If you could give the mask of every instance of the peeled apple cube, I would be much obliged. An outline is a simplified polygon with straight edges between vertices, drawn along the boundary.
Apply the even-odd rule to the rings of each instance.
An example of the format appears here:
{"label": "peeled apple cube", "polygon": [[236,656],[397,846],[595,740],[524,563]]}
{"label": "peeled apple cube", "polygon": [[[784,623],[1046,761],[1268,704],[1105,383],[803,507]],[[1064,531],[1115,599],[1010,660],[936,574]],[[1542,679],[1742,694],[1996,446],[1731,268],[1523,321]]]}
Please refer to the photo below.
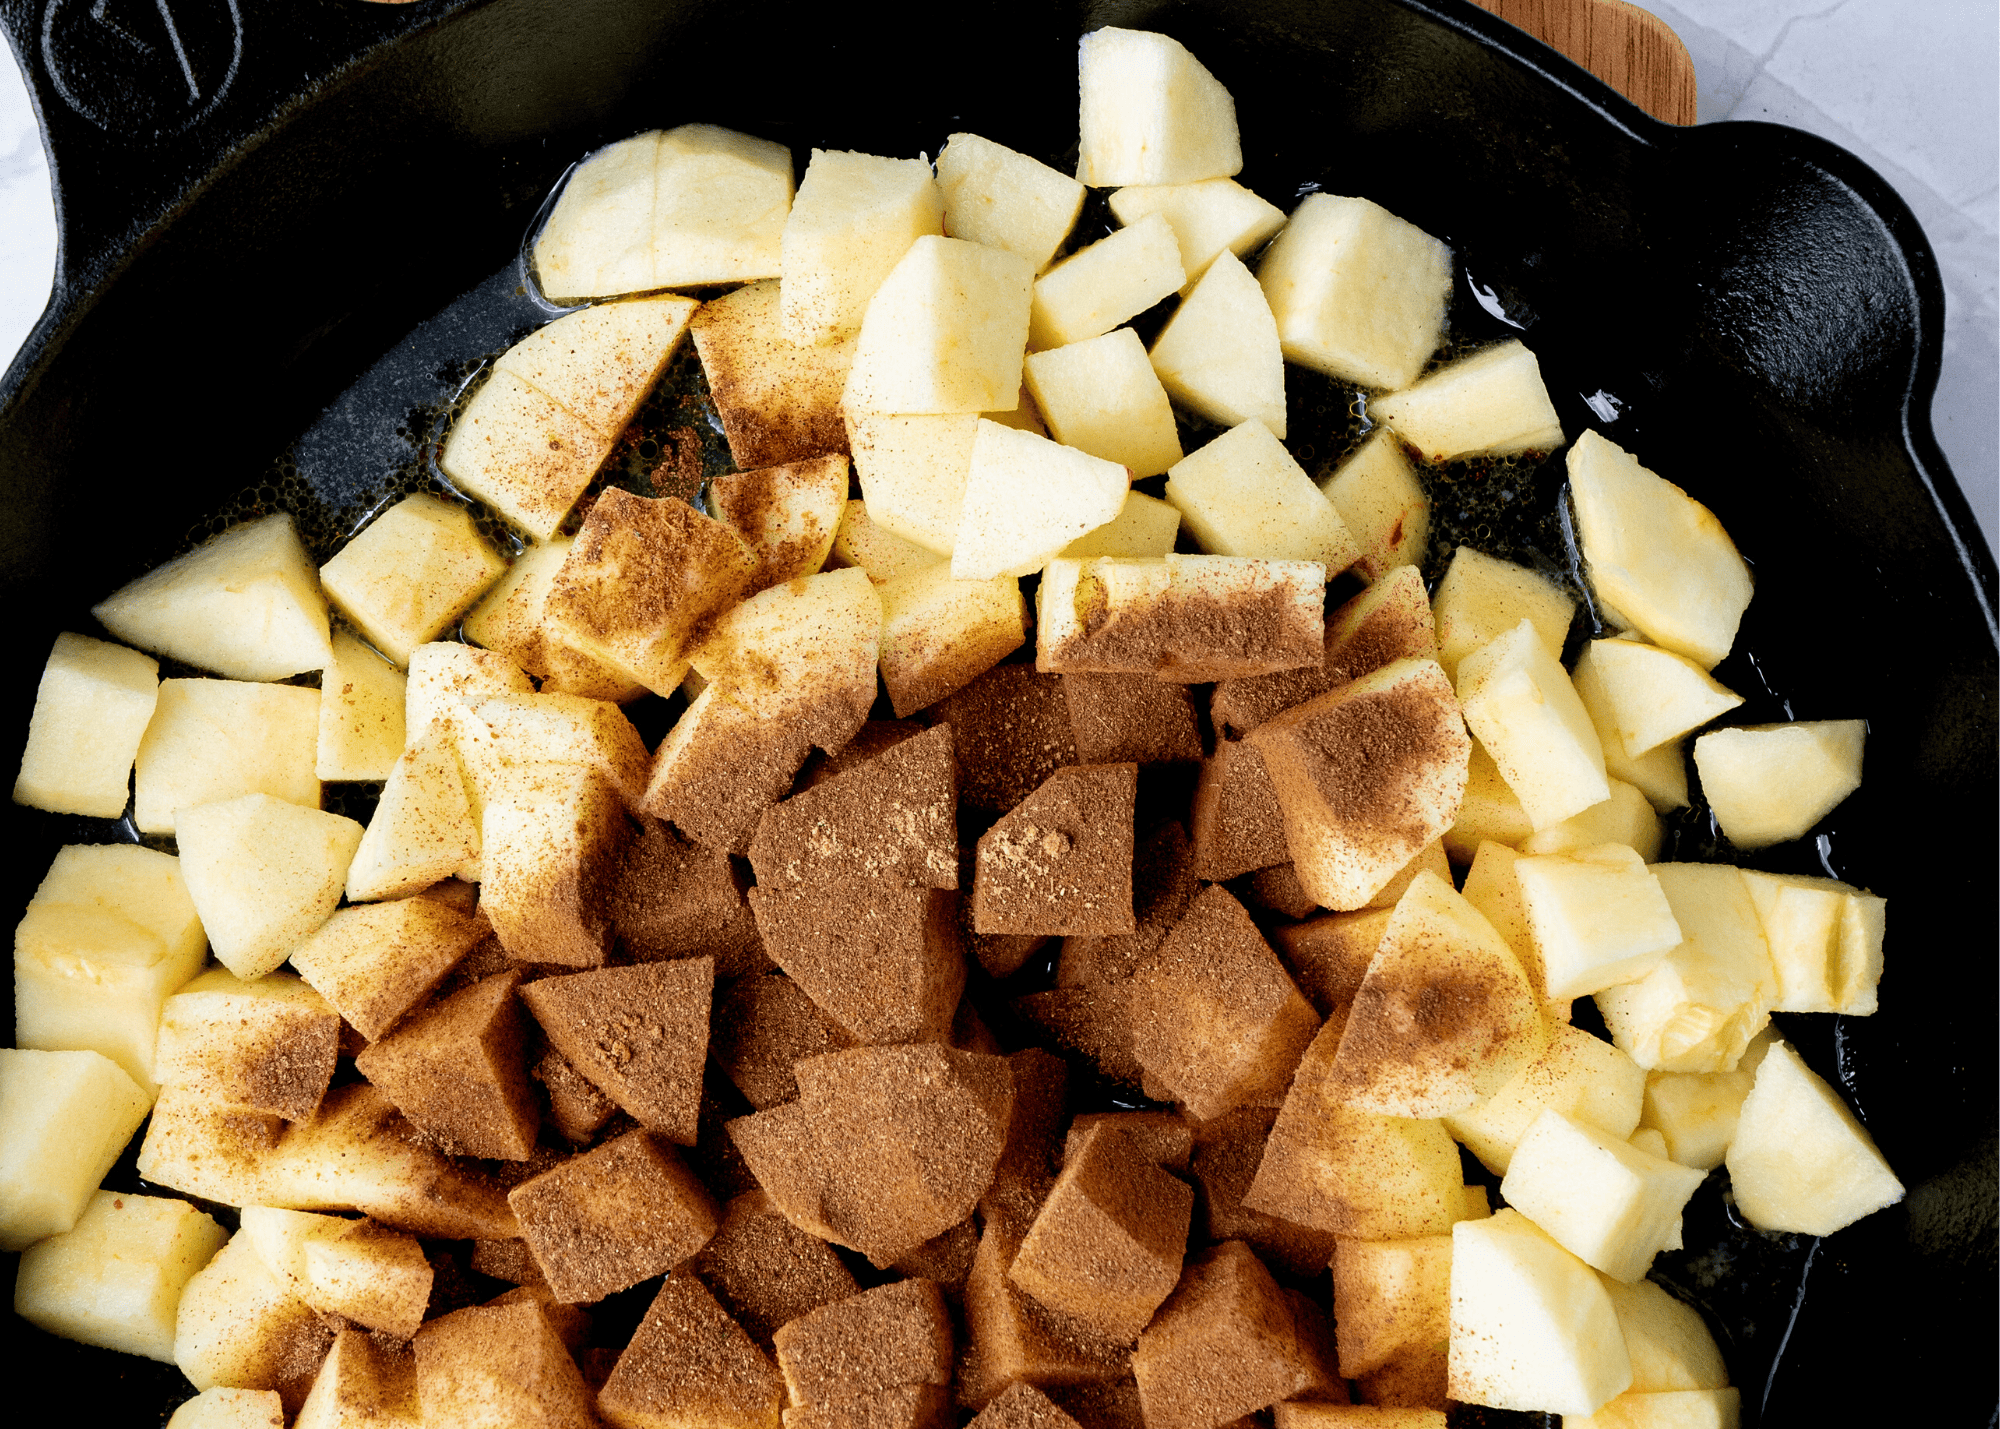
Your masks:
{"label": "peeled apple cube", "polygon": [[282,1396],[275,1390],[242,1389],[217,1386],[205,1390],[178,1406],[167,1423],[166,1429],[282,1429],[286,1418]]}
{"label": "peeled apple cube", "polygon": [[1562,445],[1565,439],[1533,353],[1517,340],[1509,340],[1454,362],[1407,387],[1369,403],[1369,416],[1389,426],[1431,461],[1450,461],[1479,456],[1502,456],[1528,451],[1548,451]]}
{"label": "peeled apple cube", "polygon": [[1684,940],[1660,882],[1634,850],[1619,844],[1567,854],[1519,858],[1514,867],[1534,938],[1542,957],[1547,995],[1552,1001],[1573,998],[1644,977]]}
{"label": "peeled apple cube", "polygon": [[814,149],[785,223],[782,242],[781,322],[784,333],[795,345],[808,346],[837,342],[857,335],[870,298],[918,236],[943,234],[943,196],[927,163],[919,159],[897,159],[862,153]]}
{"label": "peeled apple cube", "polygon": [[1230,178],[1217,178],[1184,185],[1130,186],[1115,191],[1108,202],[1119,223],[1129,226],[1155,214],[1165,219],[1175,236],[1186,281],[1182,291],[1188,292],[1220,252],[1227,250],[1244,259],[1286,224],[1285,212]]}
{"label": "peeled apple cube", "polygon": [[1173,231],[1163,218],[1155,216],[1119,230],[1058,262],[1035,281],[1029,340],[1034,349],[1056,348],[1105,334],[1179,290],[1186,281]]}
{"label": "peeled apple cube", "polygon": [[1583,1125],[1597,1129],[1614,1141],[1628,1139],[1640,1124],[1647,1082],[1644,1072],[1622,1051],[1600,1038],[1563,1022],[1551,1026],[1548,1046],[1490,1099],[1444,1118],[1446,1129],[1496,1175],[1506,1175],[1516,1146],[1542,1111],[1552,1109]]}
{"label": "peeled apple cube", "polygon": [[1596,731],[1568,676],[1543,643],[1533,623],[1527,619],[1463,660],[1458,668],[1457,691],[1467,725],[1491,757],[1537,831],[1548,828],[1610,798],[1611,792]]}
{"label": "peeled apple cube", "polygon": [[1448,1392],[1455,1400],[1494,1407],[1570,1415],[1590,1414],[1630,1386],[1631,1367],[1615,1310],[1595,1272],[1519,1212],[1509,1207],[1486,1219],[1459,1222],[1452,1227],[1451,1311]]}
{"label": "peeled apple cube", "polygon": [[1742,870],[1742,876],[1766,938],[1779,984],[1772,1011],[1838,1013],[1868,1016],[1877,1010],[1877,987],[1882,973],[1886,904],[1884,898],[1830,879]]}
{"label": "peeled apple cube", "polygon": [[1026,642],[1026,609],[1017,578],[1001,577],[983,581],[953,580],[948,562],[936,561],[889,579],[877,588],[883,605],[878,666],[896,718],[906,718],[967,685]]}
{"label": "peeled apple cube", "polygon": [[1767,1019],[1776,984],[1776,973],[1748,890],[1737,870],[1722,864],[1655,864],[1650,869],[1666,897],[1684,939],[1641,979],[1598,991],[1596,1001],[1615,1043],[1647,1071],[1720,1072],[1733,1067]]}
{"label": "peeled apple cube", "polygon": [[469,508],[418,492],[386,510],[320,569],[321,580],[332,602],[371,642],[401,666],[416,646],[436,639],[458,620],[506,570],[506,563],[478,533]]}
{"label": "peeled apple cube", "polygon": [[1180,184],[1236,175],[1243,163],[1234,103],[1228,91],[1178,41],[1158,33],[1104,27],[1084,36],[1079,44],[1080,138],[1076,179],[1091,187]]}
{"label": "peeled apple cube", "polygon": [[1131,482],[1126,468],[1030,433],[981,419],[977,427],[951,566],[953,580],[986,580],[1001,576],[1021,576],[1037,571],[1073,541],[1118,516]]}
{"label": "peeled apple cube", "polygon": [[1381,579],[1398,566],[1418,564],[1428,546],[1430,503],[1393,433],[1379,429],[1318,485],[1362,551],[1355,565],[1357,573],[1372,581]]}
{"label": "peeled apple cube", "polygon": [[1695,740],[1694,759],[1703,790],[1725,836],[1740,849],[1750,850],[1801,837],[1861,785],[1866,723],[1858,719],[1747,726],[1708,733]]}
{"label": "peeled apple cube", "polygon": [[599,304],[566,314],[529,334],[495,360],[495,369],[511,373],[561,405],[600,433],[614,437],[626,425],[674,353],[699,305],[691,298],[665,296]]}
{"label": "peeled apple cube", "polygon": [[1025,360],[1025,379],[1030,393],[1056,441],[1128,468],[1134,480],[1160,474],[1182,459],[1182,449],[1169,398],[1151,366],[1143,344],[1131,327],[1119,327],[1103,335],[1047,351],[1030,353]]}
{"label": "peeled apple cube", "polygon": [[1117,517],[1074,541],[1060,553],[1062,558],[1077,559],[1105,556],[1159,560],[1174,551],[1181,520],[1180,512],[1169,503],[1135,489],[1128,492]]}
{"label": "peeled apple cube", "polygon": [[406,678],[404,672],[343,629],[334,633],[332,663],[323,671],[315,771],[321,781],[371,781],[385,779],[407,741],[404,717]]}
{"label": "peeled apple cube", "polygon": [[1321,562],[1330,578],[1354,563],[1360,549],[1332,505],[1268,428],[1252,417],[1177,462],[1168,473],[1164,495],[1182,514],[1182,521],[1203,551],[1224,555]]}
{"label": "peeled apple cube", "polygon": [[937,160],[937,182],[943,193],[946,234],[1016,253],[1038,272],[1047,266],[1074,225],[1085,196],[1084,185],[1034,159],[973,133],[952,133]]}
{"label": "peeled apple cube", "polygon": [[1151,363],[1170,396],[1203,417],[1229,427],[1256,417],[1280,440],[1286,435],[1286,405],[1282,355],[1276,326],[1262,291],[1248,269],[1231,253],[1220,254],[1174,313],[1150,350]]}
{"label": "peeled apple cube", "polygon": [[0,1250],[19,1251],[48,1236],[70,1230],[84,1213],[96,1189],[146,1115],[152,1098],[111,1060],[93,1051],[47,1051],[0,1048]]}
{"label": "peeled apple cube", "polygon": [[115,592],[91,611],[114,637],[131,645],[242,681],[276,680],[326,666],[330,653],[327,607],[313,564],[299,540],[290,515],[281,513],[232,527],[188,555],[175,559]]}
{"label": "peeled apple cube", "polygon": [[973,444],[980,418],[977,413],[921,414],[845,413],[844,417],[854,467],[872,524],[937,556],[949,557],[957,537]]}
{"label": "peeled apple cube", "polygon": [[1861,1124],[1836,1093],[1808,1067],[1790,1046],[1775,1042],[1758,1066],[1755,1082],[1739,1113],[1736,1134],[1725,1159],[1738,1207],[1749,1222],[1760,1229],[1824,1236],[1903,1198],[1904,1189]]}
{"label": "peeled apple cube", "polygon": [[1551,658],[1560,660],[1577,602],[1542,573],[1459,545],[1436,590],[1432,605],[1442,665],[1455,678],[1460,660],[1514,628],[1524,619],[1531,621]]}
{"label": "peeled apple cube", "polygon": [[653,288],[652,227],[661,132],[649,131],[604,147],[586,158],[572,173],[533,248],[536,273],[544,294],[559,304]]}
{"label": "peeled apple cube", "polygon": [[1518,841],[1518,852],[1529,855],[1569,852],[1581,848],[1617,843],[1631,847],[1649,862],[1656,861],[1663,843],[1664,825],[1641,790],[1616,778],[1610,778],[1611,797],[1562,822],[1533,833]]}
{"label": "peeled apple cube", "polygon": [[292,1294],[259,1257],[249,1236],[238,1232],[185,1285],[177,1311],[173,1360],[197,1388],[227,1387],[295,1391],[301,1400],[308,1385],[297,1361],[300,1343],[323,1343],[327,1335],[315,1312]]}
{"label": "peeled apple cube", "polygon": [[1713,680],[1701,666],[1673,652],[1629,639],[1592,640],[1578,660],[1579,679],[1586,663],[1593,668],[1601,685],[1606,711],[1628,756],[1639,756],[1690,731],[1743,703],[1742,698]]}
{"label": "peeled apple cube", "polygon": [[1723,1389],[1728,1385],[1727,1369],[1717,1344],[1698,1311],[1676,1299],[1654,1281],[1642,1280],[1628,1284],[1604,1277],[1604,1285],[1620,1321],[1634,1375],[1628,1395]]}
{"label": "peeled apple cube", "polygon": [[1588,580],[1613,615],[1657,644],[1710,670],[1728,654],[1752,592],[1750,571],[1715,515],[1676,486],[1640,465],[1636,458],[1594,431],[1585,431],[1565,456],[1578,540]]}
{"label": "peeled apple cube", "polygon": [[1033,270],[1019,255],[958,239],[924,236],[915,241],[868,302],[842,401],[848,413],[970,413],[1008,411],[1018,407],[1032,296]]}
{"label": "peeled apple cube", "polygon": [[209,1216],[182,1200],[98,1190],[74,1228],[33,1245],[23,1253],[15,1283],[14,1308],[24,1319],[57,1336],[172,1364],[176,1313],[185,1282],[224,1244],[228,1234]]}
{"label": "peeled apple cube", "polygon": [[158,662],[136,651],[80,635],[62,633],[57,636],[41,676],[13,799],[29,807],[101,818],[118,818],[126,807],[134,758],[158,698]]}
{"label": "peeled apple cube", "polygon": [[240,798],[182,809],[177,817],[181,870],[218,960],[241,978],[256,978],[272,971],[335,910],[365,828],[354,820],[255,793]]}
{"label": "peeled apple cube", "polygon": [[1388,392],[1411,386],[1439,344],[1452,285],[1452,254],[1445,244],[1365,198],[1316,193],[1305,197],[1259,263],[1258,277],[1276,319],[1285,359],[1356,385]]}
{"label": "peeled apple cube", "polygon": [[1616,1280],[1629,1283],[1642,1279],[1654,1258],[1675,1231],[1684,1205],[1705,1177],[1702,1172],[1647,1153],[1550,1108],[1538,1115],[1515,1149],[1500,1191],[1507,1202],[1582,1260]]}
{"label": "peeled apple cube", "polygon": [[845,502],[843,514],[835,533],[827,564],[831,568],[857,567],[866,571],[873,582],[879,585],[941,561],[938,554],[888,530],[872,519],[863,500],[852,499]]}
{"label": "peeled apple cube", "polygon": [[1689,805],[1684,741],[1668,741],[1635,758],[1627,751],[1617,732],[1618,722],[1599,666],[1586,658],[1578,661],[1571,680],[1599,735],[1608,777],[1624,781],[1639,789],[1655,809],[1663,813]]}

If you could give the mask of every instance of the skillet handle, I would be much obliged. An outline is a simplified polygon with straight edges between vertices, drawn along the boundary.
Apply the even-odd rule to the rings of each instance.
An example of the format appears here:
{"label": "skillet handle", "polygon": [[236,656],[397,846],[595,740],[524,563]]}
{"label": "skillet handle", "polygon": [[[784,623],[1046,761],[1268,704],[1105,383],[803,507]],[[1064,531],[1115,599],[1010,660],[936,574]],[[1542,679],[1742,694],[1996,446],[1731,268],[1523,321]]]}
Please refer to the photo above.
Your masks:
{"label": "skillet handle", "polygon": [[1696,80],[1692,60],[1678,36],[1658,17],[1624,0],[1473,0],[1479,7],[1524,30],[1602,80],[1655,118],[1675,125],[1692,125],[1696,119]]}

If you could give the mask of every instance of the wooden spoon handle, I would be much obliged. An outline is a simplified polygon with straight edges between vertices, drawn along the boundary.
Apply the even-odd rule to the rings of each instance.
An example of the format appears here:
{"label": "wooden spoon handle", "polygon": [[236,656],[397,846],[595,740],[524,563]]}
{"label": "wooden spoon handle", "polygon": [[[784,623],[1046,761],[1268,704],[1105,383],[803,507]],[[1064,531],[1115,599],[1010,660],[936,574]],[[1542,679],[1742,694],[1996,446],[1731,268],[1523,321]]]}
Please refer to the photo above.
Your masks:
{"label": "wooden spoon handle", "polygon": [[1692,61],[1677,35],[1655,15],[1623,0],[1474,0],[1480,7],[1521,28],[1603,80],[1654,117],[1672,124],[1693,125],[1696,117],[1696,81]]}

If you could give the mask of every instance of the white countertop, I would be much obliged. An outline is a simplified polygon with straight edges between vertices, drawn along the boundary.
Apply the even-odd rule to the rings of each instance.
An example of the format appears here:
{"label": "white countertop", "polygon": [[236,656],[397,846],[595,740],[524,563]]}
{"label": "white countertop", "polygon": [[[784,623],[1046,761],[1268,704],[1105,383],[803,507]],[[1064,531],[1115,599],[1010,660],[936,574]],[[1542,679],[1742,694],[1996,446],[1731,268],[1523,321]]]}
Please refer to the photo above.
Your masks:
{"label": "white countertop", "polygon": [[[1859,155],[1898,189],[1936,249],[1946,291],[1947,317],[1942,374],[1932,416],[1938,438],[1993,548],[2000,523],[2000,6],[1985,0],[1676,0],[1646,5],[1677,31],[1696,63],[1700,122],[1749,118],[1786,124],[1826,137]],[[20,74],[11,62],[0,64],[0,363],[9,362],[47,301],[57,238],[46,165]]]}

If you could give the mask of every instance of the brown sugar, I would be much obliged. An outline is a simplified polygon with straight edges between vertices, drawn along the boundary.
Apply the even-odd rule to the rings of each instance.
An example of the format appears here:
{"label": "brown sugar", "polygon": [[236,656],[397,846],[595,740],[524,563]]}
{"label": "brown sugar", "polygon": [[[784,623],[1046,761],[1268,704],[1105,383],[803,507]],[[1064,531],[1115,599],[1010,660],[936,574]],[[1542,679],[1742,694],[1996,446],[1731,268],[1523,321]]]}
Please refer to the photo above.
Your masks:
{"label": "brown sugar", "polygon": [[1143,1073],[1133,1048],[1129,1013],[1132,984],[1130,980],[1052,989],[1014,999],[1011,1009],[1054,1047],[1087,1059],[1105,1079],[1129,1089],[1139,1089]]}
{"label": "brown sugar", "polygon": [[1202,742],[1194,705],[1186,688],[1135,675],[1066,674],[1060,677],[1079,761],[1086,764],[1141,763],[1194,763],[1202,760]]}
{"label": "brown sugar", "polygon": [[965,981],[965,966],[957,935],[957,893],[934,888],[885,888],[866,879],[841,879],[795,890],[752,888],[750,899],[766,949],[787,975],[855,1040],[866,1044],[946,1039]]}
{"label": "brown sugar", "polygon": [[708,1192],[673,1153],[640,1129],[576,1156],[514,1189],[508,1200],[554,1296],[566,1302],[593,1301],[674,1267],[702,1248],[718,1226],[718,1215]]}
{"label": "brown sugar", "polygon": [[590,1393],[569,1353],[535,1304],[520,1302],[507,1305],[466,1307],[425,1324],[414,1339],[418,1395],[425,1424],[476,1423],[505,1424],[523,1429],[589,1429],[594,1422]]}
{"label": "brown sugar", "polygon": [[784,1387],[774,1363],[695,1276],[679,1273],[668,1276],[596,1398],[600,1414],[617,1429],[656,1429],[660,1425],[698,1424],[710,1429],[765,1429],[777,1420]]}
{"label": "brown sugar", "polygon": [[895,744],[878,756],[776,805],[764,814],[748,852],[760,888],[789,891],[815,887],[827,881],[863,879],[898,888],[957,888],[956,773],[950,726],[941,726]]}
{"label": "brown sugar", "polygon": [[1183,916],[1202,884],[1194,872],[1192,846],[1180,822],[1170,820],[1135,840],[1133,875],[1134,930],[1130,933],[1098,937],[1077,935],[1064,939],[1057,970],[1059,988],[1128,981],[1143,957],[1161,944]]}
{"label": "brown sugar", "polygon": [[550,1048],[537,1062],[530,1075],[542,1085],[547,1103],[549,1120],[566,1139],[577,1146],[588,1143],[608,1124],[617,1111],[617,1106],[569,1063],[558,1050]]}
{"label": "brown sugar", "polygon": [[1134,1340],[1179,1279],[1193,1205],[1193,1191],[1149,1158],[1117,1125],[1098,1123],[1074,1139],[1063,1168],[1014,1259],[1008,1277],[1042,1303],[1081,1320],[1111,1339]]}
{"label": "brown sugar", "polygon": [[967,1429],[1081,1429],[1076,1420],[1066,1413],[1038,1388],[1026,1382],[1019,1382],[1000,1393],[971,1422]]}
{"label": "brown sugar", "polygon": [[539,1125],[539,1111],[524,1067],[526,1024],[515,995],[522,976],[516,971],[488,978],[430,1007],[357,1056],[355,1067],[425,1134],[451,1153],[517,1161],[531,1155]]}
{"label": "brown sugar", "polygon": [[1058,678],[1037,672],[1031,664],[1000,664],[930,708],[932,720],[952,726],[959,767],[959,798],[970,808],[1001,812],[1012,809],[1061,768],[1078,762],[1066,696]]}
{"label": "brown sugar", "polygon": [[1227,1241],[1190,1263],[1180,1284],[1141,1337],[1132,1362],[1148,1429],[1208,1429],[1298,1395],[1316,1380],[1315,1368],[1299,1348],[1290,1307],[1270,1274],[1243,1241]]}
{"label": "brown sugar", "polygon": [[1343,1021],[1388,925],[1392,909],[1371,909],[1326,915],[1272,931],[1273,942],[1300,989],[1323,1016],[1331,1017],[1338,1011]]}
{"label": "brown sugar", "polygon": [[1013,1099],[1010,1063],[1002,1057],[957,1051],[932,1042],[892,1047],[864,1047],[824,1055],[796,1064],[801,1100],[731,1121],[727,1130],[772,1201],[800,1228],[860,1251],[885,1266],[965,1219],[993,1181],[1007,1133]]}
{"label": "brown sugar", "polygon": [[648,962],[707,955],[715,957],[717,978],[726,980],[768,970],[771,965],[763,950],[745,894],[748,881],[728,854],[688,841],[661,820],[647,818],[627,849],[612,891],[611,911],[620,946],[633,962]]}
{"label": "brown sugar", "polygon": [[953,1339],[949,1309],[937,1284],[915,1278],[891,1283],[822,1307],[781,1327],[774,1336],[775,1355],[793,1403],[807,1405],[841,1400],[909,1384],[949,1385],[952,1377]]}
{"label": "brown sugar", "polygon": [[802,1059],[854,1045],[852,1038],[783,973],[740,979],[717,994],[709,1054],[753,1107],[760,1110],[795,1099],[798,1093],[792,1066]]}
{"label": "brown sugar", "polygon": [[1222,882],[1254,870],[1289,862],[1292,856],[1286,841],[1280,806],[1260,751],[1247,741],[1220,740],[1213,755],[1203,762],[1191,809],[1195,873],[1210,882]]}
{"label": "brown sugar", "polygon": [[1149,1162],[1169,1170],[1186,1171],[1193,1150],[1193,1131],[1187,1121],[1175,1113],[1160,1111],[1084,1113],[1071,1122],[1063,1150],[1064,1162],[1075,1154],[1090,1129],[1101,1126],[1113,1127],[1123,1133]]}
{"label": "brown sugar", "polygon": [[1140,1065],[1197,1116],[1209,1120],[1243,1103],[1281,1094],[1320,1021],[1241,906],[1225,888],[1211,886],[1198,895],[1170,936],[1142,962],[1131,983],[1130,1019],[1134,1051]]}
{"label": "brown sugar", "polygon": [[974,919],[979,932],[1063,935],[1131,933],[1137,927],[1133,909],[1133,815],[1137,789],[1137,765],[1079,765],[1060,770],[979,838]]}
{"label": "brown sugar", "polygon": [[1285,835],[1301,885],[1323,906],[1342,911],[1364,906],[1428,844],[1440,838],[1456,819],[1464,791],[1471,744],[1448,679],[1434,661],[1401,661],[1284,713],[1256,729],[1249,738],[1263,756],[1284,816]]}
{"label": "brown sugar", "polygon": [[697,1274],[742,1329],[756,1342],[767,1346],[777,1328],[818,1308],[858,1293],[858,1284],[836,1253],[822,1240],[795,1228],[761,1190],[751,1190],[729,1201],[715,1235],[684,1268]]}
{"label": "brown sugar", "polygon": [[694,958],[543,979],[523,988],[522,996],[554,1046],[576,1070],[643,1125],[685,1146],[694,1144],[703,1066],[707,1051],[714,970],[711,958]]}
{"label": "brown sugar", "polygon": [[1013,1283],[1008,1274],[1037,1206],[1029,1205],[1008,1214],[988,1214],[963,1300],[964,1318],[969,1343],[958,1368],[958,1399],[965,1406],[980,1409],[1013,1384],[1024,1381],[1046,1388],[1114,1380],[1126,1372],[1130,1348],[1084,1323],[1041,1304]]}
{"label": "brown sugar", "polygon": [[1309,1276],[1323,1270],[1333,1254],[1334,1235],[1243,1205],[1243,1199],[1258,1173],[1278,1111],[1267,1107],[1244,1107],[1193,1128],[1195,1143],[1189,1166],[1199,1188],[1199,1223],[1204,1240],[1245,1240],[1272,1264],[1292,1275]]}

